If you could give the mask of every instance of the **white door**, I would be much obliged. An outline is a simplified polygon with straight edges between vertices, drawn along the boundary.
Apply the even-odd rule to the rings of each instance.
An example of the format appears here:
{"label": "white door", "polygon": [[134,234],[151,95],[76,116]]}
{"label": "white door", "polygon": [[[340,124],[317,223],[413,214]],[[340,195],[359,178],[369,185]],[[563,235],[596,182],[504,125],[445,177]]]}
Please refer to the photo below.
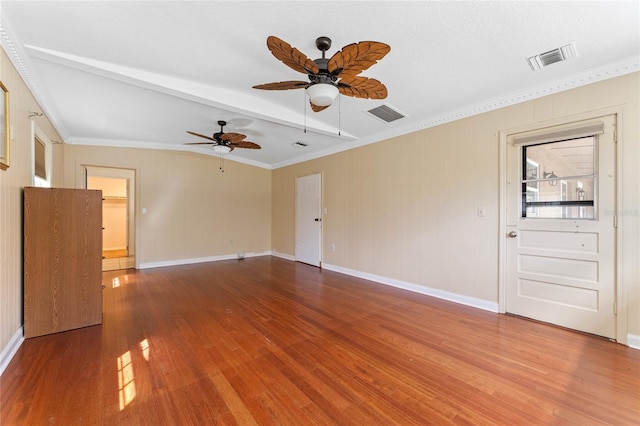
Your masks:
{"label": "white door", "polygon": [[615,115],[580,123],[509,136],[507,140],[508,188],[507,200],[506,283],[506,312],[610,338],[616,339],[615,294],[615,193]]}
{"label": "white door", "polygon": [[321,179],[320,174],[306,176],[297,178],[296,183],[296,238],[295,255],[297,261],[320,267],[321,261]]}

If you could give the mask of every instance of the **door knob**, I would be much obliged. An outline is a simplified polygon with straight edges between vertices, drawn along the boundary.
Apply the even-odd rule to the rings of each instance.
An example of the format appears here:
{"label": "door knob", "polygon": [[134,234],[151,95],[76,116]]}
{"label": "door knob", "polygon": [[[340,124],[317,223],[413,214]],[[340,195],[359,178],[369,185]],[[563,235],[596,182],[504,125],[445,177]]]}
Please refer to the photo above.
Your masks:
{"label": "door knob", "polygon": [[508,233],[508,237],[513,238],[517,237],[517,235],[518,235],[516,231],[511,231]]}

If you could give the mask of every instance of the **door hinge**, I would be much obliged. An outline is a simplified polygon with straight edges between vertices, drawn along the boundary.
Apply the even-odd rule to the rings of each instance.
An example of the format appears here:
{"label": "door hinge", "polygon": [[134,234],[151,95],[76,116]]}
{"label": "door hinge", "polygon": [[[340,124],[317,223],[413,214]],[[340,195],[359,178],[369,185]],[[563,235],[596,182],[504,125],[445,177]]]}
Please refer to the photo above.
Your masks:
{"label": "door hinge", "polygon": [[617,228],[617,224],[618,226],[617,219],[617,214],[614,214],[613,217],[613,225],[616,230]]}
{"label": "door hinge", "polygon": [[614,129],[613,133],[614,143],[617,143],[618,142],[617,131],[617,127],[614,123]]}
{"label": "door hinge", "polygon": [[614,302],[613,306],[614,310],[614,315],[617,315],[617,302]]}

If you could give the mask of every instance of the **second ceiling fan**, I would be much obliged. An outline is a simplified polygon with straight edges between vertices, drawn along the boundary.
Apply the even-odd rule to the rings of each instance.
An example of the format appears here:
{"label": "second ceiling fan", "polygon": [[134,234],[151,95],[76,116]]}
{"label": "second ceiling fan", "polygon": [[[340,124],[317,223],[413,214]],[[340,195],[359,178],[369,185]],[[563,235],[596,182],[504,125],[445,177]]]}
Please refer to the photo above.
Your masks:
{"label": "second ceiling fan", "polygon": [[312,110],[317,112],[321,111],[331,105],[339,93],[348,96],[367,99],[385,99],[387,95],[387,89],[379,80],[357,75],[382,59],[390,50],[390,46],[384,43],[372,41],[364,41],[347,45],[330,58],[325,58],[325,53],[331,46],[331,39],[327,37],[319,37],[316,41],[316,46],[322,53],[322,57],[312,60],[291,45],[275,36],[268,36],[267,41],[267,47],[276,58],[294,70],[308,75],[309,81],[283,81],[257,85],[252,88],[266,90],[287,90],[305,88],[309,96]]}
{"label": "second ceiling fan", "polygon": [[197,142],[187,143],[184,145],[211,145],[216,153],[225,154],[232,151],[236,148],[253,149],[261,149],[260,145],[249,141],[245,141],[246,136],[238,133],[226,133],[222,130],[226,124],[226,121],[221,120],[217,122],[220,127],[220,132],[213,133],[212,137],[191,131],[187,131],[189,134],[203,138],[208,140],[208,142]]}

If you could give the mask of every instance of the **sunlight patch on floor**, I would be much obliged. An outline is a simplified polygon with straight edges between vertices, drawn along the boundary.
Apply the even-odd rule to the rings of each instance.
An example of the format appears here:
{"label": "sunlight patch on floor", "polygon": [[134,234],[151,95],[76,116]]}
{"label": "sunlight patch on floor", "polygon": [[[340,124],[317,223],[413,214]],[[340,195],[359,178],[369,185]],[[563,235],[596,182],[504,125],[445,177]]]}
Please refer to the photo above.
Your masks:
{"label": "sunlight patch on floor", "polygon": [[119,407],[121,412],[124,408],[134,400],[136,396],[136,390],[131,355],[129,350],[117,358],[119,394]]}
{"label": "sunlight patch on floor", "polygon": [[142,351],[143,356],[148,363],[149,360],[149,351],[150,349],[148,339],[145,339],[140,342],[140,347]]}
{"label": "sunlight patch on floor", "polygon": [[129,276],[125,274],[126,275],[121,275],[112,279],[112,288],[117,288],[123,285],[128,284],[129,284]]}

